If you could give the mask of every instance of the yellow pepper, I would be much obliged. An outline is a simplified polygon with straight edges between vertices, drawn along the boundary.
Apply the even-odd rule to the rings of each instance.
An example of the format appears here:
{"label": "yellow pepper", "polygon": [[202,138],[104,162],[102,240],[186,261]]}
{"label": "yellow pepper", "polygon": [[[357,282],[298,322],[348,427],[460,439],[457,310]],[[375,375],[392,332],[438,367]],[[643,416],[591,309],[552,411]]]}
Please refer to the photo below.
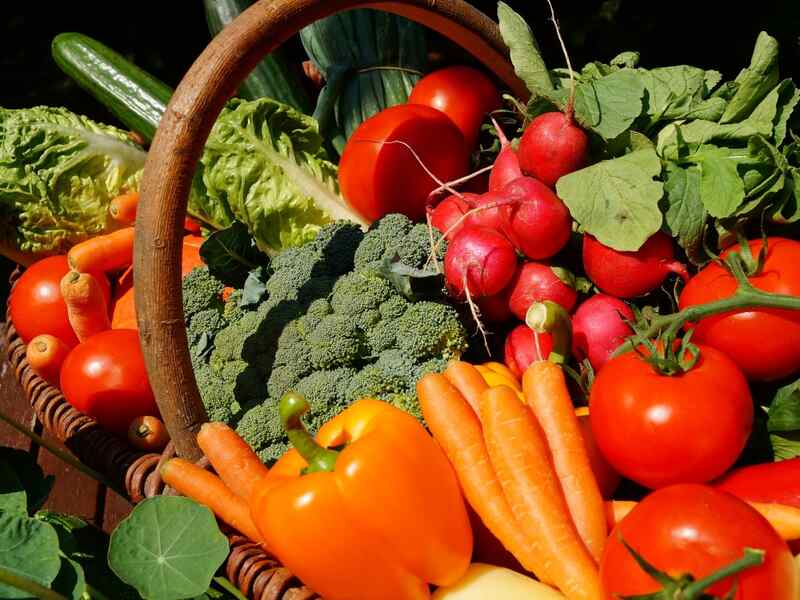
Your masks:
{"label": "yellow pepper", "polygon": [[480,563],[473,563],[469,568],[464,577],[453,586],[440,588],[433,594],[433,600],[566,600],[565,596],[553,588],[531,578],[506,568]]}

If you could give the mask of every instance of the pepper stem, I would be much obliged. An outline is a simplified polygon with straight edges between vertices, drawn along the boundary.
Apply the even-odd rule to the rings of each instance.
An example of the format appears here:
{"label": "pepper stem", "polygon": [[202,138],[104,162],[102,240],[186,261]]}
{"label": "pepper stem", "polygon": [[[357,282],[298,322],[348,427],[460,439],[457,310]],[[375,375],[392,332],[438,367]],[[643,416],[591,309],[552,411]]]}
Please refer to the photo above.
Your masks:
{"label": "pepper stem", "polygon": [[281,399],[279,405],[279,412],[282,423],[291,443],[308,464],[305,473],[322,472],[329,472],[333,471],[339,452],[325,448],[318,444],[308,431],[300,418],[310,409],[308,401],[301,395],[294,392],[287,392]]}
{"label": "pepper stem", "polygon": [[526,314],[526,323],[534,332],[551,334],[553,344],[548,360],[557,364],[567,364],[571,347],[572,330],[570,317],[566,310],[560,305],[554,302],[547,300],[542,302],[535,302],[529,308]]}

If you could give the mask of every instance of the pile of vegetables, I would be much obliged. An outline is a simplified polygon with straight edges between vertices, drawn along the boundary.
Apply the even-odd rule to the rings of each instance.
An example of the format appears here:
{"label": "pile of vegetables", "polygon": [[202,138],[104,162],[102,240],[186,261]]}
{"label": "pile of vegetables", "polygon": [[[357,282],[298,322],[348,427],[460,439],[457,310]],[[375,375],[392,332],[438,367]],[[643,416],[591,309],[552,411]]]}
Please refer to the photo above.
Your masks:
{"label": "pile of vegetables", "polygon": [[[469,66],[451,66],[426,73],[421,31],[398,17],[353,10],[303,30],[311,87],[299,88],[280,53],[267,57],[218,116],[193,179],[184,240],[182,298],[192,365],[209,422],[196,437],[214,473],[178,457],[163,463],[164,481],[267,550],[326,600],[529,598],[583,600],[636,597],[798,600],[800,578],[792,553],[800,550],[800,139],[800,89],[779,74],[777,41],[761,32],[749,65],[730,81],[717,71],[686,65],[644,68],[636,51],[574,69],[553,14],[567,67],[549,69],[530,28],[507,4],[498,3],[499,27],[517,73],[532,94],[526,104],[502,94],[489,75]],[[62,34],[53,42],[57,62],[137,135],[94,123],[62,109],[0,110],[0,214],[17,229],[4,236],[20,258],[56,253],[31,265],[14,288],[10,313],[35,371],[62,390],[68,402],[143,449],[159,450],[168,440],[141,360],[130,270],[138,185],[146,150],[172,91],[103,45],[80,34]],[[182,598],[177,589],[161,590],[111,566],[145,598]],[[216,32],[245,2],[205,3]],[[345,29],[354,53],[331,41]],[[372,30],[384,31],[386,45],[377,48]],[[213,572],[195,581],[201,594]]]}

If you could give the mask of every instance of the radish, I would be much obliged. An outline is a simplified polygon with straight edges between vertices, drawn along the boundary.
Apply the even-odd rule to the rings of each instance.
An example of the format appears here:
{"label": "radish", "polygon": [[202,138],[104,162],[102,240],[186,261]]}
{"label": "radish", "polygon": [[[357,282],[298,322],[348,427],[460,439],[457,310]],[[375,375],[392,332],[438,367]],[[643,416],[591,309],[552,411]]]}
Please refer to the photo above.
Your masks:
{"label": "radish", "polygon": [[552,348],[552,336],[548,333],[539,333],[537,345],[537,336],[530,327],[521,323],[507,334],[504,347],[504,361],[506,365],[517,377],[521,377],[529,365],[535,361],[547,359]]}
{"label": "radish", "polygon": [[490,191],[479,196],[470,198],[472,207],[478,209],[468,215],[465,220],[467,224],[475,226],[484,227],[495,230],[507,236],[510,229],[510,216],[512,209],[512,205],[502,194]]}
{"label": "radish", "polygon": [[594,282],[601,291],[619,298],[631,298],[646,294],[660,285],[669,273],[676,273],[686,281],[689,276],[685,266],[674,258],[674,248],[670,237],[659,231],[648,239],[639,250],[631,252],[618,251],[604,245],[588,234],[584,235],[582,252],[584,269],[589,278]]}
{"label": "radish", "polygon": [[517,257],[514,247],[505,236],[495,230],[474,226],[465,226],[455,235],[446,252],[444,262],[444,271],[446,283],[451,295],[459,298],[466,297],[478,298],[497,294],[506,287],[513,277],[517,267]]}
{"label": "radish", "polygon": [[542,114],[535,118],[526,128],[520,140],[518,152],[519,163],[524,173],[533,176],[552,189],[560,177],[583,168],[588,162],[589,139],[586,133],[575,124],[571,115],[556,111]]}
{"label": "radish", "polygon": [[577,293],[573,286],[561,279],[553,267],[541,263],[531,262],[526,262],[518,270],[511,285],[511,291],[509,299],[509,308],[516,317],[524,321],[529,307],[535,302],[550,300],[559,304],[567,311],[571,311],[577,301]]}
{"label": "radish", "polygon": [[572,352],[580,362],[587,357],[595,372],[599,370],[609,359],[614,350],[629,336],[633,334],[631,327],[626,323],[624,319],[632,321],[634,317],[633,311],[626,303],[614,297],[603,294],[596,294],[582,303],[578,308],[572,318],[573,329]]}
{"label": "radish", "polygon": [[508,321],[512,318],[512,313],[509,307],[509,297],[511,290],[511,286],[508,286],[496,294],[476,299],[475,302],[480,312],[480,316],[488,323],[503,323]]}
{"label": "radish", "polygon": [[441,232],[449,242],[451,241],[460,228],[464,225],[464,221],[458,222],[470,208],[468,199],[478,199],[478,194],[463,193],[461,198],[454,194],[444,199],[434,208],[430,212],[430,221],[431,225]]}
{"label": "radish", "polygon": [[534,178],[522,176],[516,179],[504,187],[500,194],[510,202],[509,233],[512,240],[522,253],[529,258],[540,260],[553,256],[565,246],[570,237],[572,220],[568,209],[552,190]]}
{"label": "radish", "polygon": [[501,191],[507,184],[523,175],[517,155],[504,133],[495,120],[492,119],[494,127],[501,144],[501,149],[495,161],[490,173],[488,187],[489,191]]}

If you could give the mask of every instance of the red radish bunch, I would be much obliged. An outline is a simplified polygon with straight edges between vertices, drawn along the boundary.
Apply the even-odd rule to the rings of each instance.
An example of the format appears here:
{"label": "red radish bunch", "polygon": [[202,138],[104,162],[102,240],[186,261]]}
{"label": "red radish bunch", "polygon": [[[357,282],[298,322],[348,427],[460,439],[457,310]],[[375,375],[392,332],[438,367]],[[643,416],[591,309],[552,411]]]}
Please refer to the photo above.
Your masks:
{"label": "red radish bunch", "polygon": [[528,310],[531,304],[548,300],[558,303],[567,311],[571,311],[577,300],[577,292],[573,287],[561,279],[553,268],[544,264],[533,262],[526,262],[519,268],[512,283],[509,301],[509,307],[511,311],[519,320],[524,321]]}
{"label": "red radish bunch", "polygon": [[521,377],[524,372],[532,362],[547,359],[552,348],[552,338],[550,334],[544,333],[537,334],[525,324],[520,324],[507,335],[504,348],[504,361],[506,365],[517,377]]}
{"label": "red radish bunch", "polygon": [[571,116],[557,111],[542,114],[535,118],[525,129],[519,145],[519,163],[523,172],[534,177],[549,187],[554,187],[559,178],[582,168],[587,165],[589,140],[587,134],[575,124]]}
{"label": "red radish bunch", "polygon": [[449,245],[444,259],[444,272],[446,281],[451,294],[459,299],[467,296],[479,298],[499,293],[513,279],[517,266],[517,257],[513,245],[500,233],[491,229],[472,226],[461,228]]}
{"label": "red radish bunch", "polygon": [[632,298],[643,295],[658,287],[670,273],[676,273],[684,279],[688,279],[688,273],[685,266],[674,258],[674,250],[671,238],[662,232],[657,232],[646,241],[639,250],[632,252],[618,251],[604,245],[588,234],[583,237],[583,263],[586,274],[600,290],[618,298]]}
{"label": "red radish bunch", "polygon": [[614,297],[603,294],[596,294],[582,303],[578,308],[572,318],[573,332],[572,342],[573,346],[572,352],[578,360],[588,359],[591,365],[595,371],[599,370],[609,359],[614,350],[629,336],[634,332],[625,320],[634,320],[634,315],[630,307],[624,302]]}

